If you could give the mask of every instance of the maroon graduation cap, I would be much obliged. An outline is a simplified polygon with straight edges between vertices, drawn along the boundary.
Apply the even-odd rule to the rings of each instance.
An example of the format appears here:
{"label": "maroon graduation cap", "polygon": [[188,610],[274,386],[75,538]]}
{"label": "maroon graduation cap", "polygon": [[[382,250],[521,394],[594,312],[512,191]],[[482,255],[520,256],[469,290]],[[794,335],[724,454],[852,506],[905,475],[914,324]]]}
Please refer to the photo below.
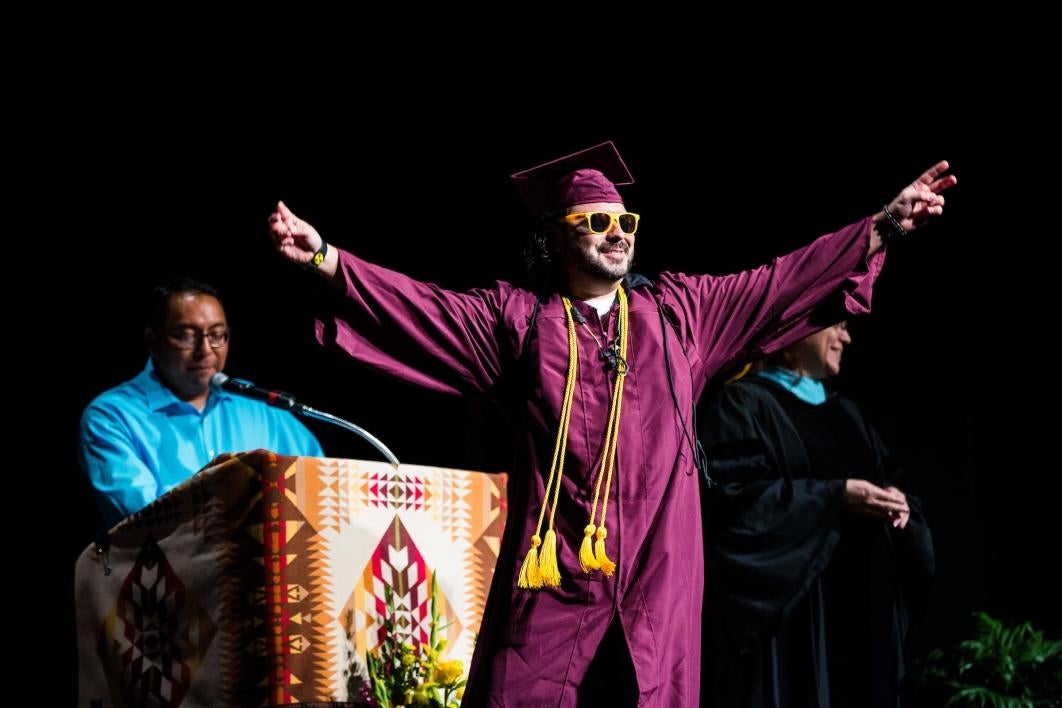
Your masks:
{"label": "maroon graduation cap", "polygon": [[515,188],[532,214],[540,218],[555,214],[574,205],[597,202],[623,203],[615,186],[634,184],[634,179],[613,143],[608,141],[603,143],[511,175]]}

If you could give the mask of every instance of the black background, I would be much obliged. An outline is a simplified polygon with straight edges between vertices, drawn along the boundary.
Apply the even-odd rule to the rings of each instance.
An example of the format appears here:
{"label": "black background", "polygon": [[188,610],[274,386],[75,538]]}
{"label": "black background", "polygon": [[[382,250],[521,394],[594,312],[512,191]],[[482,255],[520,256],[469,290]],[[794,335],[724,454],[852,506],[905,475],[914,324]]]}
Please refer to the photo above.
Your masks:
{"label": "black background", "polygon": [[[24,178],[42,202],[34,213],[51,242],[41,284],[62,294],[53,330],[71,356],[58,370],[64,385],[54,395],[55,480],[72,491],[56,503],[64,531],[56,582],[71,588],[74,561],[95,535],[97,518],[75,455],[78,417],[93,396],[139,372],[145,363],[139,307],[149,286],[168,275],[193,274],[220,288],[234,334],[227,373],[290,392],[304,402],[348,419],[378,435],[404,462],[478,469],[498,469],[501,429],[473,403],[427,394],[382,379],[313,346],[310,310],[316,278],[285,263],[270,247],[264,222],[278,198],[318,228],[332,244],[438,285],[461,289],[515,276],[527,217],[506,178],[509,173],[607,139],[614,139],[638,182],[624,191],[629,207],[643,215],[635,270],[725,273],[758,264],[872,212],[936,160],[947,159],[961,182],[949,192],[945,216],[890,250],[869,317],[857,323],[836,386],[864,405],[910,474],[912,488],[924,498],[937,545],[938,581],[921,645],[937,646],[957,639],[969,611],[981,608],[1011,621],[1030,620],[1057,637],[1062,626],[1057,585],[1048,579],[1058,562],[1057,481],[1054,363],[1043,351],[1056,326],[1055,263],[1045,244],[1057,232],[1047,193],[1054,146],[1045,114],[1017,98],[1024,88],[1001,83],[992,89],[997,112],[986,112],[984,90],[883,91],[876,80],[824,86],[797,69],[783,76],[710,79],[654,96],[653,80],[596,91],[588,80],[496,94],[494,85],[458,89],[444,76],[416,87],[383,81],[246,83],[238,68],[229,67],[205,83],[169,73],[161,90],[151,81],[97,81],[91,72],[65,83],[57,130],[46,130],[20,147],[35,154]],[[310,421],[330,456],[377,459],[375,451],[352,435]],[[73,662],[72,602],[66,594],[59,609]]]}

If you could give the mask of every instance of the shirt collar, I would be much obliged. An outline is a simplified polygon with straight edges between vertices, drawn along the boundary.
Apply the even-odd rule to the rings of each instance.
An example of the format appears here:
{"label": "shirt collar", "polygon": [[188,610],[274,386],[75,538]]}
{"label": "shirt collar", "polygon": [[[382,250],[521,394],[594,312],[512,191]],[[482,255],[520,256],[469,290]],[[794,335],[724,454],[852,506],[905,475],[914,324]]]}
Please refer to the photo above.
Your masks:
{"label": "shirt collar", "polygon": [[[136,385],[143,391],[148,408],[153,411],[160,411],[174,407],[187,406],[194,409],[190,404],[178,398],[160,379],[154,367],[153,361],[149,358],[144,369],[135,379]],[[212,390],[202,414],[206,414],[221,400],[229,398],[232,394],[226,391]]]}

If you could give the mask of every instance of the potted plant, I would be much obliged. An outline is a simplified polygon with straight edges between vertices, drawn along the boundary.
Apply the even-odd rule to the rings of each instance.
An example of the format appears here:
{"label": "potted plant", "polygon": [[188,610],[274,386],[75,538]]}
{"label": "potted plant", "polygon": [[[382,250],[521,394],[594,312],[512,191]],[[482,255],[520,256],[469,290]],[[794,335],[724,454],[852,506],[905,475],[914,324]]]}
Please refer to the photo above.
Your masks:
{"label": "potted plant", "polygon": [[918,675],[924,704],[930,706],[959,706],[1031,708],[1062,706],[1062,640],[1049,639],[1027,622],[1010,627],[982,611],[972,615],[974,628],[973,637],[948,648],[934,650],[928,654]]}

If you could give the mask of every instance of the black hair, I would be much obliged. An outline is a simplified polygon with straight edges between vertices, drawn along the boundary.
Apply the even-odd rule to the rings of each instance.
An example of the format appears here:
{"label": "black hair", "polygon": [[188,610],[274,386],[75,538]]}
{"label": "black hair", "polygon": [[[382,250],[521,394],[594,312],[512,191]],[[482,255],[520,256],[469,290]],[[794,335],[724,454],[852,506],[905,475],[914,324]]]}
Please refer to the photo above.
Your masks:
{"label": "black hair", "polygon": [[189,293],[209,296],[221,301],[218,291],[210,285],[189,277],[178,277],[163,282],[152,288],[144,313],[144,321],[147,326],[157,328],[163,324],[169,307],[170,299],[175,295]]}
{"label": "black hair", "polygon": [[530,231],[522,252],[522,264],[527,283],[531,290],[542,295],[562,289],[564,281],[561,265],[554,245],[555,227],[544,219]]}

